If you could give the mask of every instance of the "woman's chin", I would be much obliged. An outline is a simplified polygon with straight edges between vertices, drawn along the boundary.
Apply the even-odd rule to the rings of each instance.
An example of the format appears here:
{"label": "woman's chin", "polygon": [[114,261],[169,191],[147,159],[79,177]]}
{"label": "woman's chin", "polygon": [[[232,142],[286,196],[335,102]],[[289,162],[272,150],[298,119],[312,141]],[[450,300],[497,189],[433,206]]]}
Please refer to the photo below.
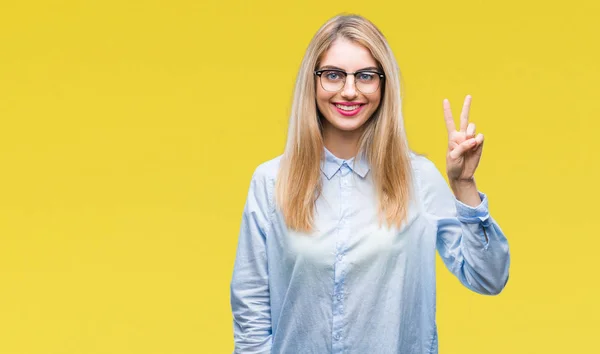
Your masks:
{"label": "woman's chin", "polygon": [[367,122],[363,117],[363,112],[362,112],[355,116],[344,116],[336,112],[329,112],[329,117],[323,117],[324,121],[327,121],[326,126],[333,129],[337,131],[350,132],[360,130],[362,126]]}
{"label": "woman's chin", "polygon": [[348,132],[356,131],[360,129],[362,125],[360,121],[346,118],[347,119],[341,120],[336,120],[334,126],[337,130]]}

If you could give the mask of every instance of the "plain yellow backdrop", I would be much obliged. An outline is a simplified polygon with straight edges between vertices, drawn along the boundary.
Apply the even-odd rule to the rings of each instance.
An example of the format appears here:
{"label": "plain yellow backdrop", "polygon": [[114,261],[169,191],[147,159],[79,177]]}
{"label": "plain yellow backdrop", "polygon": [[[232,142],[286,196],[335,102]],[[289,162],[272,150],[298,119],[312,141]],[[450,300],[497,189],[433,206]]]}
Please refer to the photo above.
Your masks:
{"label": "plain yellow backdrop", "polygon": [[152,354],[231,353],[233,344],[229,289],[242,210],[253,168],[283,152],[294,79],[309,40],[323,22],[341,12],[360,13],[374,22],[389,39],[403,74],[406,129],[412,149],[425,154],[444,172],[446,137],[442,109],[442,98],[449,98],[457,117],[465,95],[473,95],[471,118],[486,138],[482,162],[476,176],[479,188],[489,195],[491,212],[508,237],[512,254],[511,275],[503,294],[490,298],[467,291],[438,260],[438,314],[440,353],[598,353],[597,334],[600,329],[597,211],[598,185],[600,52],[598,44],[600,8],[596,0],[487,2],[478,0],[434,1],[178,1],[2,1],[0,7],[0,354]]}

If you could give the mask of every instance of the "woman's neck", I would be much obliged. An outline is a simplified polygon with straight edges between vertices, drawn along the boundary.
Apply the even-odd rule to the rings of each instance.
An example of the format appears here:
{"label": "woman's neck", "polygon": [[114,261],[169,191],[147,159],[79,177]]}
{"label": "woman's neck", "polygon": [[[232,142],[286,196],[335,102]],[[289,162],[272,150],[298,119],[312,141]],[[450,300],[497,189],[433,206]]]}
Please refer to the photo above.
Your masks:
{"label": "woman's neck", "polygon": [[323,138],[325,147],[335,156],[342,159],[349,159],[355,156],[358,152],[359,147],[358,144],[362,131],[341,131],[330,126],[323,130]]}

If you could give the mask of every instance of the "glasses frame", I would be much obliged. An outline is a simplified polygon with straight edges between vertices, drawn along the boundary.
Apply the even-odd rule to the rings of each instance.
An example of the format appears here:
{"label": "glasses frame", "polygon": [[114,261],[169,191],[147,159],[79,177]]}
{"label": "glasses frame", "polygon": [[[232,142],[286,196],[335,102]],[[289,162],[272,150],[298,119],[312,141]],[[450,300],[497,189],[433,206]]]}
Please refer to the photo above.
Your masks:
{"label": "glasses frame", "polygon": [[[346,84],[346,81],[349,75],[353,75],[355,77],[354,84],[356,90],[364,94],[371,94],[377,92],[381,86],[381,84],[384,80],[386,76],[382,73],[374,70],[360,70],[353,72],[348,72],[338,69],[320,69],[314,71],[314,74],[319,77],[320,84],[323,89],[328,92],[339,92],[343,90]],[[361,73],[367,73],[376,74],[379,76],[380,80],[379,84],[376,90],[372,92],[366,93],[360,90],[356,84],[356,75]],[[344,82],[342,86],[339,90],[335,91],[331,91],[324,88],[321,77],[322,73],[327,71],[331,71],[344,74],[345,75]]]}

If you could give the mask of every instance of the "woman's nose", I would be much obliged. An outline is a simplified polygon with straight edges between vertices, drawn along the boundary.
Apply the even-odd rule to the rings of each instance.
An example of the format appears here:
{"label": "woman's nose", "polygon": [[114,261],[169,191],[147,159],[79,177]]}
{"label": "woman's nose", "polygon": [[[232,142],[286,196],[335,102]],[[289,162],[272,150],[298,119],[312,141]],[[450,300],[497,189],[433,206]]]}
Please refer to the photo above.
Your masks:
{"label": "woman's nose", "polygon": [[341,93],[342,97],[343,97],[348,100],[352,100],[354,98],[358,95],[355,84],[354,78],[353,74],[346,77],[346,79],[345,84]]}

